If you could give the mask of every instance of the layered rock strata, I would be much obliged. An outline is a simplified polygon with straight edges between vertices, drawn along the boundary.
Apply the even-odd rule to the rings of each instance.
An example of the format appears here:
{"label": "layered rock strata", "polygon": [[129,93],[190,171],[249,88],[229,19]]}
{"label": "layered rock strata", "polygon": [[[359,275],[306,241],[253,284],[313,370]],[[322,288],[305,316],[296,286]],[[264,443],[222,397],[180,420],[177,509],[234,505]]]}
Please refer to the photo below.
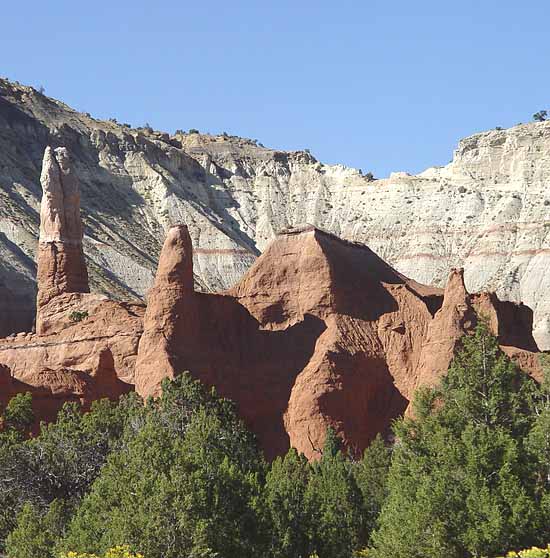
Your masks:
{"label": "layered rock strata", "polygon": [[463,266],[466,287],[472,292],[487,290],[496,292],[501,300],[522,301],[534,310],[535,337],[542,348],[550,348],[550,226],[550,122],[533,123],[479,133],[460,141],[450,164],[412,175],[400,171],[377,181],[355,169],[324,164],[305,151],[288,152],[265,148],[253,141],[224,134],[166,133],[99,120],[43,95],[33,89],[0,79],[0,278],[26,302],[0,306],[8,332],[31,328],[36,291],[34,259],[39,228],[41,161],[46,145],[68,147],[82,186],[83,213],[87,234],[84,240],[92,289],[115,298],[138,300],[152,284],[162,242],[172,223],[186,223],[194,246],[196,288],[208,293],[234,285],[280,231],[309,222],[338,236],[367,245],[400,272],[423,283],[444,287],[450,269]]}
{"label": "layered rock strata", "polygon": [[79,209],[78,184],[65,149],[47,150],[44,159],[36,333],[24,333],[0,339],[0,406],[16,393],[31,391],[38,420],[53,420],[64,401],[77,401],[85,408],[100,397],[116,398],[134,388],[144,397],[158,396],[163,378],[172,378],[186,370],[237,403],[238,411],[257,436],[268,457],[280,456],[291,444],[312,460],[319,457],[328,426],[333,427],[351,451],[361,452],[377,433],[387,433],[393,419],[405,412],[418,386],[435,383],[446,371],[460,341],[483,315],[499,338],[502,348],[527,372],[538,378],[537,348],[532,336],[532,312],[525,306],[501,301],[492,293],[468,294],[462,270],[452,270],[445,290],[422,285],[404,276],[364,245],[340,239],[311,225],[279,234],[235,287],[218,295],[195,291],[193,246],[189,228],[182,224],[170,229],[164,243],[155,280],[146,305],[116,301],[88,292]]}

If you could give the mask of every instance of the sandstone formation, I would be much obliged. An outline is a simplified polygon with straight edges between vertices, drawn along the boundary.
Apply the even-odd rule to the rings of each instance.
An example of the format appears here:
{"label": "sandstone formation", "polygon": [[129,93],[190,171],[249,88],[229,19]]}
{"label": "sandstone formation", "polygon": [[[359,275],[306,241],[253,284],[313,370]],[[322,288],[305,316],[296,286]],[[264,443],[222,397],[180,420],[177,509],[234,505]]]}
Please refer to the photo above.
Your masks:
{"label": "sandstone formation", "polygon": [[48,146],[45,151],[42,168],[41,181],[43,191],[40,215],[40,234],[37,261],[38,259],[37,281],[38,285],[36,331],[40,334],[47,333],[48,327],[44,315],[47,304],[62,293],[88,293],[89,289],[87,272],[82,245],[83,233],[80,211],[80,197],[78,181],[71,167],[66,148],[58,148],[54,151]]}
{"label": "sandstone formation", "polygon": [[154,287],[150,290],[135,374],[136,391],[145,397],[158,395],[162,379],[187,371],[235,401],[241,414],[258,436],[269,457],[285,452],[290,444],[310,458],[318,458],[328,425],[333,427],[352,450],[361,451],[378,432],[387,433],[392,420],[405,411],[417,386],[434,382],[446,371],[460,338],[474,327],[479,316],[485,315],[501,342],[517,341],[510,354],[529,372],[537,374],[536,347],[531,332],[527,308],[501,303],[494,294],[469,295],[464,286],[462,270],[452,272],[445,291],[416,283],[394,270],[366,246],[345,241],[311,226],[279,235],[235,287],[221,296],[192,291],[192,248],[186,226],[171,228],[163,248]]}
{"label": "sandstone formation", "polygon": [[36,333],[21,333],[0,339],[0,404],[5,404],[14,394],[28,391],[32,393],[37,420],[53,420],[64,402],[71,401],[79,402],[85,409],[97,398],[108,397],[114,399],[131,390],[138,343],[142,332],[143,304],[113,301],[102,295],[89,294],[86,266],[83,253],[78,181],[71,166],[67,150],[63,148],[53,150],[48,147],[45,151],[42,176],[43,196],[41,207],[41,231],[38,250],[38,289],[36,321]]}
{"label": "sandstone formation", "polygon": [[155,282],[148,295],[149,302],[144,319],[144,331],[140,341],[135,379],[137,392],[147,397],[160,395],[159,378],[174,378],[180,371],[177,362],[181,345],[190,341],[187,334],[199,325],[194,314],[193,264],[192,246],[187,227],[178,225],[169,231],[162,250]]}
{"label": "sandstone formation", "polygon": [[[3,117],[15,146],[30,133],[29,154],[45,139],[56,145],[66,138],[72,148],[46,146],[42,172],[42,200],[39,214],[22,184],[32,187],[31,171],[4,189],[5,165],[0,165],[2,212],[0,244],[7,279],[0,291],[0,310],[10,311],[10,292],[24,285],[20,297],[33,291],[24,280],[33,269],[23,248],[30,238],[38,245],[38,285],[36,331],[0,338],[0,406],[16,393],[31,390],[38,419],[52,420],[64,401],[78,401],[86,408],[98,397],[114,398],[134,388],[144,397],[158,395],[163,378],[176,376],[186,370],[237,403],[239,412],[258,437],[268,457],[284,453],[291,444],[312,459],[318,457],[328,425],[333,427],[351,450],[361,451],[378,432],[387,432],[392,419],[404,412],[419,385],[431,384],[444,374],[462,336],[472,330],[481,316],[488,320],[502,347],[526,372],[538,377],[537,347],[532,335],[533,314],[526,305],[500,301],[495,292],[468,293],[468,271],[452,270],[444,290],[412,281],[362,243],[343,239],[314,226],[287,229],[270,243],[258,233],[270,227],[266,215],[247,215],[246,189],[264,182],[281,193],[283,184],[307,199],[321,179],[323,196],[338,188],[330,167],[320,166],[306,153],[284,154],[262,149],[262,175],[257,168],[257,146],[232,139],[231,157],[210,138],[178,135],[179,139],[123,130],[113,124],[108,134],[101,132],[105,126],[23,88],[11,88],[7,97],[17,100],[8,104],[0,81],[0,127]],[[143,270],[155,265],[154,244],[146,240],[162,236],[163,227],[168,230],[147,307],[135,299],[147,284]],[[220,294],[205,292],[209,280],[229,267],[234,279],[263,251],[236,285]],[[128,295],[126,303],[89,292],[83,246],[89,251],[93,282],[103,290]],[[291,225],[308,203],[285,207],[285,218],[265,207],[272,224]],[[371,193],[374,186],[357,176],[357,184],[339,184],[340,192]],[[35,127],[38,119],[53,116],[65,121],[54,132]],[[84,243],[79,203],[79,182],[83,186],[88,236]],[[159,228],[155,207],[147,206],[145,193],[169,212]],[[40,238],[33,237],[34,218],[41,217]],[[117,207],[110,207],[121,188],[127,194]],[[324,208],[316,189],[314,205]],[[32,117],[20,107],[32,104]],[[14,161],[21,154],[6,147]],[[346,203],[361,204],[350,194]],[[14,323],[10,314],[0,324]],[[187,223],[170,228],[170,221]],[[131,181],[140,176],[139,188]],[[92,188],[100,198],[93,201]]]}
{"label": "sandstone formation", "polygon": [[41,158],[47,145],[68,147],[81,183],[86,234],[84,241],[92,289],[114,298],[139,299],[152,284],[158,256],[167,230],[175,223],[186,223],[194,246],[196,288],[207,292],[233,286],[279,231],[309,222],[340,237],[366,244],[396,269],[418,281],[443,287],[450,269],[463,266],[466,285],[471,292],[487,290],[496,292],[501,299],[525,303],[534,310],[535,336],[541,347],[550,347],[550,274],[546,273],[550,256],[550,199],[547,192],[550,175],[550,122],[534,123],[480,133],[460,141],[451,163],[412,176],[401,172],[372,182],[358,170],[318,162],[308,153],[271,150],[249,140],[223,135],[169,134],[97,120],[26,87],[0,79],[0,276],[6,285],[17,285],[17,294],[26,300],[26,316],[12,314],[22,304],[8,308],[13,332],[30,327],[36,294],[34,261],[39,224]]}

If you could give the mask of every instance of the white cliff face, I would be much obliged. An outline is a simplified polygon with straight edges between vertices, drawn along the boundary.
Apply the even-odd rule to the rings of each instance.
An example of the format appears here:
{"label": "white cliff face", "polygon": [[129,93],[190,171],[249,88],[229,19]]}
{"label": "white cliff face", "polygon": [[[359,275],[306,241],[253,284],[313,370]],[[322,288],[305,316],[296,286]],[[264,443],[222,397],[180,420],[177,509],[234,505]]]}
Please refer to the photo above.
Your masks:
{"label": "white cliff face", "polygon": [[495,290],[501,298],[524,302],[535,311],[535,335],[541,347],[550,347],[550,261],[550,122],[520,125],[508,130],[480,133],[461,141],[449,166],[427,170],[415,176],[395,172],[387,179],[370,181],[357,170],[337,165],[324,165],[305,152],[284,152],[263,148],[250,141],[233,137],[180,134],[175,136],[98,121],[32,90],[0,80],[0,259],[0,278],[13,289],[13,277],[20,278],[18,292],[32,291],[38,221],[40,160],[45,144],[68,147],[81,187],[86,251],[93,289],[120,296],[142,296],[151,285],[165,231],[173,224],[186,223],[195,249],[194,266],[196,286],[206,291],[227,288],[237,280],[278,231],[309,223],[351,240],[365,243],[405,275],[424,283],[442,285],[451,267],[464,266],[467,290]]}

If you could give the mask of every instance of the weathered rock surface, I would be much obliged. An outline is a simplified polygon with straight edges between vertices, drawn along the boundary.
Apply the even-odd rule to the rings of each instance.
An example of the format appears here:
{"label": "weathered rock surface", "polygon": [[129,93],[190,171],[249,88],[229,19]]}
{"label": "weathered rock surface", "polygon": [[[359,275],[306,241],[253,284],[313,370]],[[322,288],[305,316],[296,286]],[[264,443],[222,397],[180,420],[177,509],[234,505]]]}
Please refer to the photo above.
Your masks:
{"label": "weathered rock surface", "polygon": [[[0,79],[0,275],[6,285],[17,285],[17,294],[27,300],[26,328],[30,327],[35,295],[35,253],[38,234],[40,194],[39,180],[42,155],[47,145],[68,147],[81,185],[86,234],[84,239],[92,289],[114,297],[139,299],[152,284],[160,249],[166,232],[173,223],[186,223],[194,246],[194,270],[197,289],[207,291],[227,288],[236,283],[279,231],[309,223],[342,237],[366,244],[396,269],[418,281],[443,287],[451,268],[463,267],[466,286],[471,291],[494,290],[501,299],[525,303],[534,310],[535,336],[541,347],[550,347],[550,228],[550,122],[534,123],[477,134],[461,141],[450,164],[412,176],[395,172],[388,178],[371,182],[356,169],[321,164],[306,152],[285,152],[264,148],[247,139],[197,134],[166,134],[97,120],[27,88]],[[23,316],[16,318],[9,307],[11,330],[20,330]]]}
{"label": "weathered rock surface", "polygon": [[[192,247],[186,226],[171,228],[164,245],[154,286],[150,292],[136,368],[136,391],[145,397],[158,395],[162,378],[175,376],[186,370],[235,401],[241,414],[256,433],[269,457],[285,452],[290,444],[311,458],[317,457],[328,426],[332,426],[350,448],[361,451],[378,432],[387,432],[392,420],[404,412],[417,386],[432,383],[446,371],[459,339],[474,327],[479,315],[486,314],[491,326],[503,342],[518,341],[511,354],[527,371],[537,373],[536,346],[530,333],[528,312],[507,302],[504,307],[495,295],[468,295],[460,270],[452,273],[445,291],[416,283],[394,270],[366,246],[345,241],[312,227],[291,231],[278,236],[235,287],[223,295],[199,293],[192,290]],[[515,319],[520,314],[526,322]]]}
{"label": "weathered rock surface", "polygon": [[116,398],[132,389],[137,348],[142,329],[144,306],[136,303],[112,301],[101,295],[89,294],[86,266],[83,253],[78,181],[71,167],[67,151],[63,148],[53,150],[48,147],[45,152],[42,176],[43,192],[38,260],[38,285],[36,333],[21,333],[0,339],[0,400],[3,404],[16,393],[28,391],[32,393],[37,420],[53,420],[63,404],[68,401],[80,402],[85,409],[95,400],[102,397]]}
{"label": "weathered rock surface", "polygon": [[[115,126],[101,150],[93,146],[81,116],[28,90],[11,88],[18,102],[7,111],[5,99],[0,92],[0,118],[6,117],[16,143],[33,129],[38,117],[70,118],[57,135],[49,131],[42,138],[70,141],[73,149],[46,149],[43,161],[38,262],[37,331],[0,338],[0,404],[19,391],[32,391],[38,419],[52,420],[64,401],[78,401],[86,407],[97,397],[116,397],[134,388],[143,396],[158,395],[162,379],[188,371],[233,400],[270,457],[285,452],[290,444],[314,459],[322,446],[327,426],[333,426],[348,446],[360,452],[378,432],[386,432],[392,420],[406,410],[417,386],[434,382],[445,372],[461,337],[472,329],[481,315],[485,316],[504,349],[526,372],[538,376],[537,347],[531,333],[533,318],[530,308],[511,302],[501,302],[495,293],[469,294],[466,287],[468,272],[452,271],[444,289],[428,287],[406,277],[363,244],[336,237],[313,226],[287,230],[267,244],[275,229],[271,224],[288,225],[299,219],[312,191],[341,195],[343,191],[367,193],[375,187],[356,174],[359,190],[328,180],[332,167],[319,166],[307,153],[283,154],[263,149],[263,175],[258,171],[255,145],[233,139],[230,158],[224,150],[211,147],[219,140],[196,135],[172,137],[134,135]],[[137,301],[122,302],[89,292],[83,249],[79,202],[79,181],[86,191],[99,174],[114,181],[104,193],[106,201],[125,182],[129,197],[134,196],[134,172],[147,174],[153,167],[157,177],[155,184],[169,213],[163,224],[168,230],[147,307]],[[135,261],[154,260],[144,241],[149,233],[160,236],[155,210],[144,204],[124,215],[125,199],[109,219],[98,219],[106,204],[98,202],[94,213],[87,209],[88,242],[96,287],[103,269],[123,293]],[[263,176],[272,187],[298,188],[304,202],[288,208],[285,219],[271,209],[269,226],[261,214],[246,217],[246,189],[261,184]],[[33,269],[12,236],[6,244],[10,282],[0,292],[0,309],[10,313],[9,290],[18,288]],[[193,283],[205,286],[209,277],[231,263],[235,278],[258,252],[258,246],[264,251],[235,286],[221,294],[198,292]],[[29,238],[33,237],[32,212],[19,211],[20,221],[3,218],[25,198],[22,189],[8,189],[0,231],[28,226]],[[110,235],[119,216],[123,216],[127,244],[92,242],[98,230]],[[218,187],[238,201],[240,220],[209,193]],[[186,190],[187,179],[204,191],[202,198]],[[27,94],[33,109],[32,116],[19,109]],[[122,180],[113,170],[123,159],[126,171]],[[263,227],[272,227],[266,238],[259,236]],[[180,220],[187,224],[169,228],[169,223]],[[100,138],[102,124],[90,132]],[[0,322],[10,329],[10,314]],[[122,259],[109,259],[115,249]],[[347,203],[361,204],[349,194]],[[241,256],[245,246],[251,259]],[[20,152],[8,152],[17,161]],[[120,275],[112,270],[116,260]]]}
{"label": "weathered rock surface", "polygon": [[80,214],[80,196],[78,180],[71,167],[67,150],[63,147],[53,150],[48,146],[45,151],[42,168],[41,181],[43,191],[40,215],[40,233],[38,250],[37,285],[38,283],[36,330],[39,334],[48,333],[48,323],[46,317],[49,312],[47,308],[51,300],[65,293],[89,293],[88,277],[82,244],[83,232]]}

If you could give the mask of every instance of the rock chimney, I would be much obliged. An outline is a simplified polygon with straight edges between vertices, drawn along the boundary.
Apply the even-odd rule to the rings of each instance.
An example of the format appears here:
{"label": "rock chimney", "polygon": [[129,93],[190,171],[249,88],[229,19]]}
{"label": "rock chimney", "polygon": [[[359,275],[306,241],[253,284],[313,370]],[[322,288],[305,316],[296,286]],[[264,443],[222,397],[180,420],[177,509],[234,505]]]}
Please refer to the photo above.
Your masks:
{"label": "rock chimney", "polygon": [[193,270],[193,257],[192,244],[187,226],[179,224],[169,230],[162,249],[154,285],[149,291],[147,297],[147,308],[144,320],[144,330],[139,346],[135,377],[135,390],[144,397],[160,395],[160,382],[166,377],[172,378],[183,371],[177,368],[178,351],[176,346],[178,338],[187,334],[192,329],[198,327],[195,317]]}
{"label": "rock chimney", "polygon": [[40,233],[38,251],[37,279],[38,287],[36,329],[38,334],[42,333],[43,327],[41,316],[43,308],[56,296],[66,293],[89,293],[88,276],[82,247],[83,229],[80,214],[80,195],[78,179],[72,169],[67,149],[62,147],[55,149],[47,147],[44,154],[41,181],[43,191],[40,214]]}

